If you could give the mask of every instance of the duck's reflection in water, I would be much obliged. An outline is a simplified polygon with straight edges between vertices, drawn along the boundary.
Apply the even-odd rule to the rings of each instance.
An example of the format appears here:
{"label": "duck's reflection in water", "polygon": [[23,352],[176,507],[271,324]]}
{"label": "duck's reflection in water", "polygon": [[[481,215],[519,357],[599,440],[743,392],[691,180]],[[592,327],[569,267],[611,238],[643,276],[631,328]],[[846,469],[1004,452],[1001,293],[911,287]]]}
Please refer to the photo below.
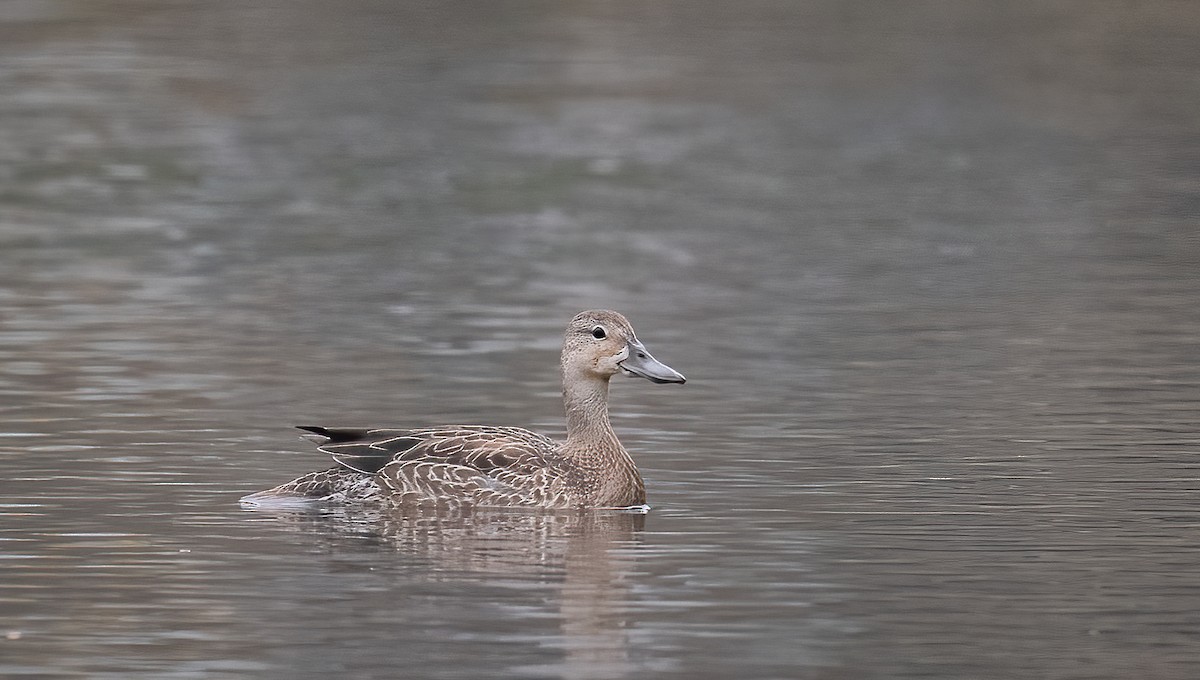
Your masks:
{"label": "duck's reflection in water", "polygon": [[487,583],[522,581],[559,585],[558,609],[561,638],[542,641],[540,647],[562,647],[562,662],[523,669],[532,675],[583,678],[624,676],[635,670],[629,658],[630,577],[633,572],[646,516],[644,512],[616,511],[534,511],[492,510],[422,511],[328,508],[318,512],[272,514],[293,527],[322,537],[331,551],[353,552],[369,544],[373,552],[381,548],[417,559],[417,564],[428,563],[421,576],[431,581],[463,580]]}

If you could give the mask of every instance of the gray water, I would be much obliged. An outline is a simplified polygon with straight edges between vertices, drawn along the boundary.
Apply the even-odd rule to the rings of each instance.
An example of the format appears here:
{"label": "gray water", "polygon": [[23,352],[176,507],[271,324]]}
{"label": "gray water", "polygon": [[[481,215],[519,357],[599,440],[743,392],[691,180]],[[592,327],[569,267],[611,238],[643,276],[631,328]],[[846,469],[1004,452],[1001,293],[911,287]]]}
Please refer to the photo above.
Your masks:
{"label": "gray water", "polygon": [[[1187,2],[354,2],[9,0],[0,13],[0,675],[11,678],[1196,678],[1200,666],[1200,6]],[[236,499],[327,464],[291,424],[423,426],[458,422],[518,425],[561,436],[556,347],[567,319],[591,306],[623,310],[653,354],[690,377],[684,387],[623,380],[613,385],[613,424],[643,469],[653,510],[648,514],[407,516],[347,509],[295,514],[242,511]]]}

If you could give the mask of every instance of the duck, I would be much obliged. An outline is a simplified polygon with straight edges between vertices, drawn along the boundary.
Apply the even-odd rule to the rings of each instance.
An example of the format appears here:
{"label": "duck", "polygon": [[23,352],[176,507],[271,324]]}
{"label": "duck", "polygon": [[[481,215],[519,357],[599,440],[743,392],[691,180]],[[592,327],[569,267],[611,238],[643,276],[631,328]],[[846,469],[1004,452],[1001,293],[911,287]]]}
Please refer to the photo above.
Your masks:
{"label": "duck", "polygon": [[298,426],[335,465],[240,499],[240,504],[248,509],[290,506],[299,503],[381,503],[405,507],[582,509],[587,508],[647,509],[645,484],[635,462],[619,440],[610,423],[608,405],[610,379],[618,375],[636,376],[657,384],[685,383],[685,376],[651,356],[624,315],[610,310],[588,310],[575,315],[565,329],[559,358],[567,436],[561,442],[520,427],[457,425],[410,429]]}

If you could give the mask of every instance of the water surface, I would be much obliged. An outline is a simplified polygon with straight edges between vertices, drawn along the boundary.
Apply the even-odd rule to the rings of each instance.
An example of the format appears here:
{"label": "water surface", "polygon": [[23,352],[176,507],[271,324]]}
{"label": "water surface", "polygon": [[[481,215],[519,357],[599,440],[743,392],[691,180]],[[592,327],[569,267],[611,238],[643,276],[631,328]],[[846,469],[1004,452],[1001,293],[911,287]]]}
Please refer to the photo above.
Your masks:
{"label": "water surface", "polygon": [[[1199,11],[1188,3],[782,2],[546,3],[40,2],[9,2],[0,21],[0,627],[0,675],[15,678],[466,678],[1193,678],[1200,669],[1200,435],[1200,244]],[[613,423],[644,471],[651,513],[402,515],[345,509],[290,514],[241,511],[236,498],[326,464],[291,424],[424,426],[452,422],[513,424],[562,435],[556,352],[565,321],[590,306],[625,311],[654,355],[688,375],[688,385],[614,384]]]}

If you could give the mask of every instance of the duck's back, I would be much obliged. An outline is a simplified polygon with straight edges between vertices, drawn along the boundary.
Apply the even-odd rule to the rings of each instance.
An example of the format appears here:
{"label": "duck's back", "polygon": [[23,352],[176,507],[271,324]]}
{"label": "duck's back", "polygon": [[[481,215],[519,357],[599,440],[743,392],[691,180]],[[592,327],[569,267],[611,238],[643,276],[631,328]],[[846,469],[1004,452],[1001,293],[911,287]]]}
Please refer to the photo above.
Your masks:
{"label": "duck's back", "polygon": [[522,428],[479,426],[450,426],[418,429],[349,429],[302,427],[316,443],[338,463],[337,467],[305,476],[243,500],[251,504],[271,498],[301,496],[315,499],[360,501],[384,498],[401,505],[454,505],[560,507],[570,505],[555,454],[557,446],[552,439]]}

